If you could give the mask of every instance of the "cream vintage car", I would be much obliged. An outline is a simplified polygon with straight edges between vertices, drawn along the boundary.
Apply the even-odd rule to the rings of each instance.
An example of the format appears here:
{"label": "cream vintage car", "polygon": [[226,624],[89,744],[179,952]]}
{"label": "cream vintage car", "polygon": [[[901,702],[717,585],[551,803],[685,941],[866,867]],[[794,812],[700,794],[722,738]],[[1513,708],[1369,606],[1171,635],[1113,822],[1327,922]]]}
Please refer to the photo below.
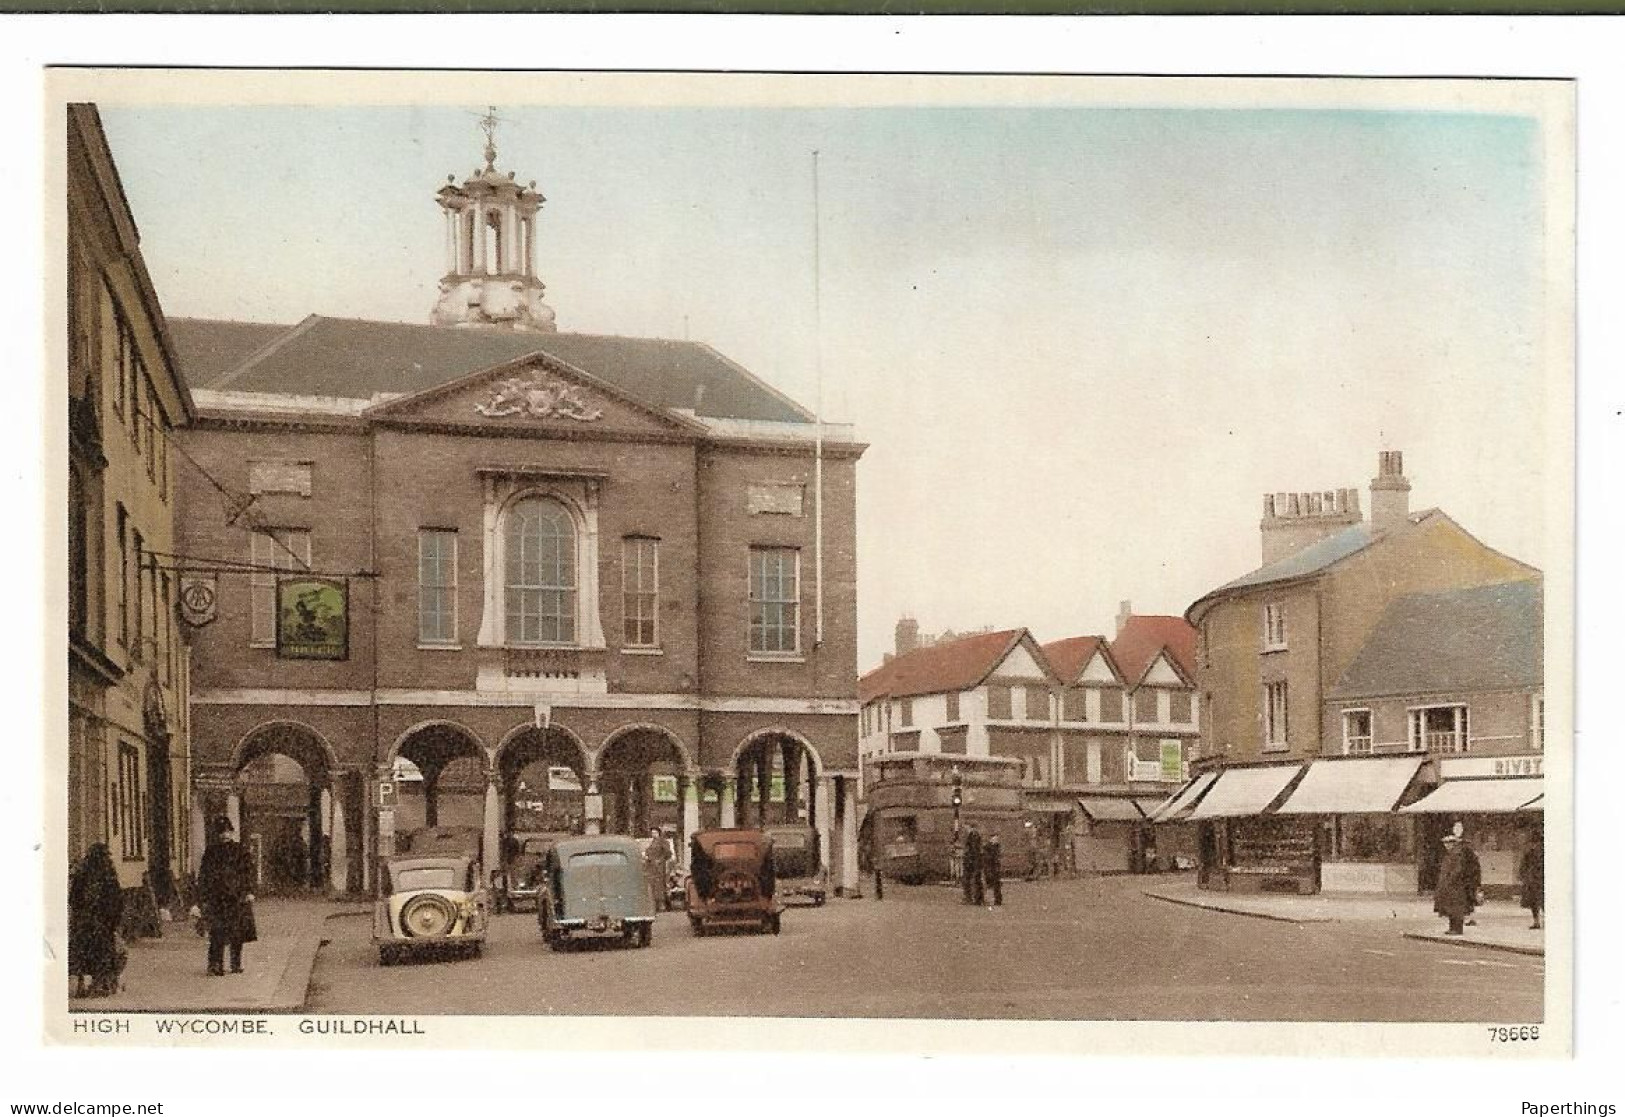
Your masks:
{"label": "cream vintage car", "polygon": [[392,965],[410,955],[425,953],[480,954],[489,926],[489,901],[477,859],[448,853],[392,856],[385,867],[382,895],[374,906],[374,938],[382,965]]}

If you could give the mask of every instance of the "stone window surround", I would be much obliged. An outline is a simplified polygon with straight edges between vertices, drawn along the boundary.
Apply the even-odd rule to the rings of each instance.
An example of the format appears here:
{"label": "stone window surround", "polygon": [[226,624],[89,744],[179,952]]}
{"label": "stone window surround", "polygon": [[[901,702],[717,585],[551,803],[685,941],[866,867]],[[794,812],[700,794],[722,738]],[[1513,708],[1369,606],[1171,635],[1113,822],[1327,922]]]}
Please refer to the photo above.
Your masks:
{"label": "stone window surround", "polygon": [[506,647],[505,576],[503,560],[506,554],[504,530],[508,512],[518,501],[531,497],[556,499],[576,522],[576,625],[577,641],[567,647],[603,649],[605,645],[599,597],[599,512],[602,475],[569,471],[532,470],[519,467],[511,469],[492,468],[479,470],[483,485],[483,608],[477,643],[481,647]]}

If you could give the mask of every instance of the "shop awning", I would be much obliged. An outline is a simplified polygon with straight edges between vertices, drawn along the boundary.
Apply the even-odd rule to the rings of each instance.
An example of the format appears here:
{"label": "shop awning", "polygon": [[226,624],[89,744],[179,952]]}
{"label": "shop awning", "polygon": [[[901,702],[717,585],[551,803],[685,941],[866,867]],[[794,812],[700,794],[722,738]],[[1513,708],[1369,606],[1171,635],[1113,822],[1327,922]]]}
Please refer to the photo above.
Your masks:
{"label": "shop awning", "polygon": [[1151,821],[1162,822],[1178,821],[1177,816],[1184,811],[1211,786],[1217,778],[1217,773],[1208,772],[1198,775],[1192,779],[1181,789],[1150,813]]}
{"label": "shop awning", "polygon": [[1252,816],[1260,814],[1291,782],[1302,770],[1302,764],[1289,764],[1269,767],[1228,769],[1222,772],[1216,784],[1189,815],[1193,819]]}
{"label": "shop awning", "polygon": [[1312,762],[1304,778],[1276,813],[1286,815],[1365,813],[1387,813],[1393,810],[1424,761],[1421,756],[1318,760]]}
{"label": "shop awning", "polygon": [[1544,812],[1544,796],[1543,794],[1519,809],[1521,811],[1533,811]]}
{"label": "shop awning", "polygon": [[1148,820],[1166,800],[1158,799],[1142,799],[1134,799],[1135,804]]}
{"label": "shop awning", "polygon": [[1078,807],[1094,822],[1110,821],[1115,822],[1143,822],[1145,817],[1132,799],[1113,797],[1089,797],[1078,799]]}
{"label": "shop awning", "polygon": [[1532,805],[1543,796],[1543,779],[1539,777],[1519,777],[1452,780],[1444,782],[1422,799],[1400,810],[1407,813],[1511,813]]}

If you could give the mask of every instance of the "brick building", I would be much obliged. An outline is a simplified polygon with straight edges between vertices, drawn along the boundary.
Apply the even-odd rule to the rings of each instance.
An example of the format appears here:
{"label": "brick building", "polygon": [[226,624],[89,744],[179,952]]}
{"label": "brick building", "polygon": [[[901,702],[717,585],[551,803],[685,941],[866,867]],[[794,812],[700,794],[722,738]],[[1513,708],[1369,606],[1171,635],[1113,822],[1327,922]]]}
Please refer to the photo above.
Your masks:
{"label": "brick building", "polygon": [[[1539,710],[1538,570],[1488,548],[1437,508],[1411,513],[1401,454],[1384,452],[1371,485],[1371,519],[1361,520],[1355,491],[1266,495],[1262,533],[1264,565],[1198,599],[1185,614],[1198,631],[1197,670],[1203,705],[1199,773],[1157,818],[1200,823],[1204,882],[1217,887],[1412,891],[1426,886],[1434,834],[1408,809],[1444,775],[1450,753],[1529,753],[1538,737],[1530,722]],[[1458,695],[1477,693],[1484,712],[1478,735],[1469,734],[1469,711]],[[1498,684],[1489,665],[1509,654],[1518,662]],[[1450,673],[1462,658],[1479,661],[1479,670]]]}
{"label": "brick building", "polygon": [[186,477],[181,548],[198,575],[218,582],[219,618],[197,634],[193,705],[198,789],[213,810],[243,811],[241,772],[268,752],[290,757],[305,771],[308,799],[301,825],[316,876],[337,889],[366,888],[396,816],[378,806],[400,778],[423,826],[476,822],[487,866],[555,793],[575,800],[553,812],[581,829],[642,833],[664,823],[679,841],[698,826],[804,818],[819,829],[837,881],[850,888],[856,876],[857,737],[854,538],[856,445],[850,428],[827,424],[711,348],[699,343],[557,332],[535,276],[531,227],[540,198],[496,171],[490,145],[485,170],[440,194],[447,217],[447,269],[431,326],[312,316],[293,326],[177,319],[173,331],[199,410],[186,447],[203,468]]}
{"label": "brick building", "polygon": [[68,855],[73,864],[94,844],[106,843],[130,901],[131,929],[157,930],[156,905],[170,905],[186,867],[188,832],[187,652],[174,621],[178,584],[173,567],[176,463],[170,452],[172,432],[189,421],[193,403],[176,373],[169,331],[142,258],[138,235],[95,106],[75,103],[67,111],[68,509]]}

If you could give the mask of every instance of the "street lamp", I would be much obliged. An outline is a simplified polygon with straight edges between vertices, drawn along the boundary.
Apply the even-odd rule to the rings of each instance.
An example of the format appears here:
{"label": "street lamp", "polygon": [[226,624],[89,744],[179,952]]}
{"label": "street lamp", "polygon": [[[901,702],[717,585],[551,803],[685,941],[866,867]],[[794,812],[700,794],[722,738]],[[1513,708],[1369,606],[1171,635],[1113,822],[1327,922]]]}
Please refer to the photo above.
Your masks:
{"label": "street lamp", "polygon": [[962,876],[961,818],[961,808],[963,800],[963,784],[961,770],[957,764],[951,768],[952,778],[951,796],[952,818],[952,842],[950,858],[950,877],[957,879]]}

